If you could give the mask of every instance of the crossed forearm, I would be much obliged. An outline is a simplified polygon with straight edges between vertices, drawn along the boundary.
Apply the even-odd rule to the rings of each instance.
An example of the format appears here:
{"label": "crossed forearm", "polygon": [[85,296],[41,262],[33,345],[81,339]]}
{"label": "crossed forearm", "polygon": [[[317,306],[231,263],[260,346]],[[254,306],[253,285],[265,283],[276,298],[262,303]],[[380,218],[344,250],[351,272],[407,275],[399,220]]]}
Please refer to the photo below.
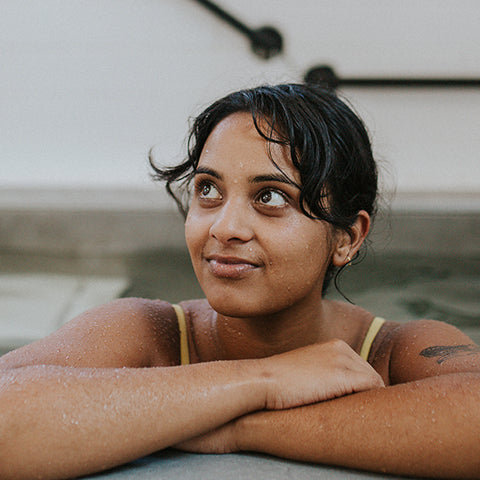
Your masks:
{"label": "crossed forearm", "polygon": [[236,422],[236,444],[240,450],[258,451],[286,458],[400,475],[442,478],[480,478],[480,374],[452,374],[359,393],[312,405],[289,410],[253,413]]}
{"label": "crossed forearm", "polygon": [[257,389],[251,367],[246,375],[242,362],[217,362],[183,367],[136,369],[97,369],[48,366],[32,366],[0,371],[0,475],[1,479],[68,478],[109,468],[161,449],[214,428],[235,418],[264,406],[264,395],[261,388]]}

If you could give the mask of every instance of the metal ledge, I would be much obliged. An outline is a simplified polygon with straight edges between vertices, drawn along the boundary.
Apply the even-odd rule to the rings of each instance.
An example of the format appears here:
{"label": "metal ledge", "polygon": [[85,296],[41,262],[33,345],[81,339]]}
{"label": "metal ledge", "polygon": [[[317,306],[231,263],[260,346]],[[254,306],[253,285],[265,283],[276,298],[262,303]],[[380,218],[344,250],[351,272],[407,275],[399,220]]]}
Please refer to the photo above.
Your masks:
{"label": "metal ledge", "polygon": [[[183,220],[171,201],[161,190],[50,190],[34,189],[0,189],[0,252],[53,253],[73,255],[108,255],[129,254],[149,250],[169,248],[184,248]],[[406,192],[397,194],[390,208],[382,211],[378,216],[371,236],[374,249],[381,251],[396,252],[480,255],[480,193],[441,192],[433,193]]]}

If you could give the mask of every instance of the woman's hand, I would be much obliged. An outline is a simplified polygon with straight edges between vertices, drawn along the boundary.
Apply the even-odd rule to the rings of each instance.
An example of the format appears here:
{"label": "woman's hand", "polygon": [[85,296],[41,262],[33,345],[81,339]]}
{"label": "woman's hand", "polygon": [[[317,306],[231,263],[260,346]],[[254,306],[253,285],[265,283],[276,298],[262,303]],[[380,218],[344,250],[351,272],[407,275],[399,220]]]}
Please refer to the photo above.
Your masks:
{"label": "woman's hand", "polygon": [[352,349],[344,342],[340,340],[333,340],[325,343],[312,345],[274,356],[259,360],[264,369],[263,374],[268,379],[265,405],[266,409],[276,410],[296,407],[319,402],[361,391],[384,386],[384,382],[378,373]]}

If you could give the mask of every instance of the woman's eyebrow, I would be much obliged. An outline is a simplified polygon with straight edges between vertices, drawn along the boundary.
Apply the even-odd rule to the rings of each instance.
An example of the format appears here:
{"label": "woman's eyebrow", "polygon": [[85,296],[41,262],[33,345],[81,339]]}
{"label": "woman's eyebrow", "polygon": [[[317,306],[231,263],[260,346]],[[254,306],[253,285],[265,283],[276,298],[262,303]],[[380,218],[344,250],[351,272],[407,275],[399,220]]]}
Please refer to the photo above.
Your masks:
{"label": "woman's eyebrow", "polygon": [[250,178],[249,181],[252,183],[275,182],[278,182],[298,187],[296,183],[285,175],[278,173],[274,173],[272,174],[268,174],[255,176]]}
{"label": "woman's eyebrow", "polygon": [[199,166],[201,167],[197,167],[194,172],[194,176],[200,174],[206,174],[211,176],[220,180],[222,179],[222,177],[219,173],[214,170],[207,167],[203,167]]}

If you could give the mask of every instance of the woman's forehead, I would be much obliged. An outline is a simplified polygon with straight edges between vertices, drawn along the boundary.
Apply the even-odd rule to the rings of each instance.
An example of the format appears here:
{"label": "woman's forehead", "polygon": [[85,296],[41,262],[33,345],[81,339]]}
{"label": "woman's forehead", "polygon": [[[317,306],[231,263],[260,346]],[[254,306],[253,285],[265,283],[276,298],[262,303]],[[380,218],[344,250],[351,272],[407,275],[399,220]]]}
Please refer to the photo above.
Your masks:
{"label": "woman's forehead", "polygon": [[[280,170],[295,182],[299,182],[300,176],[298,170],[294,167],[291,159],[289,146],[269,141],[260,135],[249,112],[237,112],[227,117],[217,124],[207,139],[199,159],[199,166],[215,164],[219,166],[232,162],[269,171],[276,171]],[[262,128],[261,122],[258,127]]]}

